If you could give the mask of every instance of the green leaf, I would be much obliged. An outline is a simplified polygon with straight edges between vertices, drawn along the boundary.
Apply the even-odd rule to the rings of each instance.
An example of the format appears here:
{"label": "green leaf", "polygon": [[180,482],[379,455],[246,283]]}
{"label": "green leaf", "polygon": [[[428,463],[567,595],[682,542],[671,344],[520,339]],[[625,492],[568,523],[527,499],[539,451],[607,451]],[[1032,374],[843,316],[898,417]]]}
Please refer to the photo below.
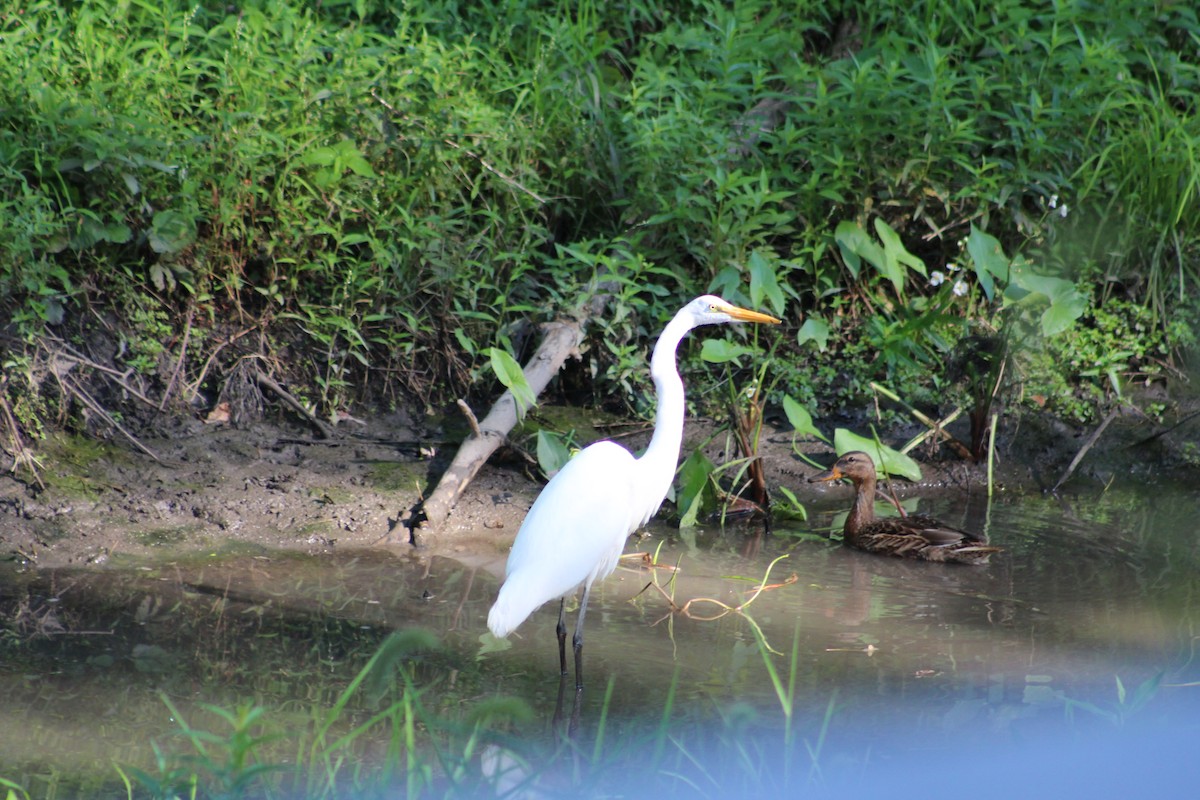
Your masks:
{"label": "green leaf", "polygon": [[829,326],[824,320],[817,317],[809,317],[800,328],[797,334],[797,345],[802,345],[809,341],[815,341],[820,352],[826,352],[828,341],[832,331]]}
{"label": "green leaf", "polygon": [[735,361],[744,355],[756,355],[758,351],[753,348],[738,344],[722,339],[705,339],[702,345],[701,357],[704,361],[712,363],[725,363]]}
{"label": "green leaf", "polygon": [[[784,310],[785,300],[781,289],[778,283],[777,274],[773,263],[768,262],[760,250],[756,250],[750,254],[747,264],[750,274],[750,294],[753,306],[758,307],[762,306],[764,297],[776,314],[782,314]],[[772,253],[772,262],[777,260]]]}
{"label": "green leaf", "polygon": [[881,218],[877,217],[874,222],[876,231],[883,245],[884,262],[882,271],[892,282],[898,294],[902,292],[907,274],[903,267],[908,267],[925,277],[926,271],[923,261],[907,251],[899,235]]}
{"label": "green leaf", "polygon": [[814,425],[810,413],[807,408],[790,396],[785,395],[783,399],[783,408],[788,421],[792,426],[796,434],[813,436],[823,441],[829,441]]}
{"label": "green leaf", "polygon": [[476,345],[461,327],[454,329],[453,333],[461,348],[469,355],[475,355],[476,351]]}
{"label": "green leaf", "polygon": [[526,411],[535,405],[536,398],[524,375],[523,370],[513,357],[506,351],[493,347],[488,350],[491,366],[499,381],[512,393],[516,406],[519,419],[523,418]]}
{"label": "green leaf", "polygon": [[1006,282],[1009,278],[1010,261],[1004,253],[999,241],[994,237],[982,231],[972,224],[967,243],[967,250],[971,258],[974,271],[980,285],[983,289],[988,300],[993,299],[995,278]]}
{"label": "green leaf", "polygon": [[570,458],[571,453],[560,435],[540,429],[537,434],[536,452],[539,466],[547,478],[553,477]]}
{"label": "green leaf", "polygon": [[862,451],[868,453],[875,462],[878,469],[883,473],[906,478],[913,481],[919,481],[922,475],[919,465],[908,456],[873,439],[860,436],[844,428],[835,429],[834,440],[835,450],[839,456],[851,451]]}
{"label": "green leaf", "polygon": [[874,242],[866,231],[854,221],[844,220],[835,228],[835,239],[845,262],[850,270],[854,278],[858,279],[863,259],[880,269],[884,262],[883,250]]}
{"label": "green leaf", "polygon": [[1019,303],[1049,302],[1050,306],[1041,316],[1042,335],[1051,336],[1069,329],[1087,308],[1087,296],[1080,292],[1072,282],[1056,277],[1041,275],[1030,270],[1027,263],[1014,261],[1011,266],[1011,282],[1005,291],[1005,301]]}
{"label": "green leaf", "polygon": [[152,250],[157,253],[164,254],[174,254],[181,251],[191,244],[193,237],[191,221],[188,217],[181,213],[173,210],[166,210],[156,213],[153,218],[151,229],[148,236],[148,240]]}
{"label": "green leaf", "polygon": [[1084,312],[1087,306],[1087,297],[1077,292],[1072,295],[1052,302],[1049,308],[1041,316],[1041,327],[1043,335],[1052,336],[1069,329]]}
{"label": "green leaf", "polygon": [[680,488],[676,498],[677,507],[680,513],[680,528],[695,526],[707,500],[710,504],[715,504],[715,498],[711,489],[711,476],[716,467],[700,450],[696,449],[679,468]]}

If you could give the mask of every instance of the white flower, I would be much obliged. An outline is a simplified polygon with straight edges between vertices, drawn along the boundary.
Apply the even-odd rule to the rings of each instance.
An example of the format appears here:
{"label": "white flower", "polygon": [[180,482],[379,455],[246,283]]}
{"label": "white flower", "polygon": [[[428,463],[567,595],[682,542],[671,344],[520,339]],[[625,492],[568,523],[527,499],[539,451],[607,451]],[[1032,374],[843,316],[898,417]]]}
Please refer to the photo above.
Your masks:
{"label": "white flower", "polygon": [[967,283],[963,280],[957,280],[953,287],[953,293],[957,296],[961,297],[966,295],[968,290]]}
{"label": "white flower", "polygon": [[932,286],[937,286],[941,284],[945,281],[945,275],[940,271],[935,270],[930,274],[929,284]]}
{"label": "white flower", "polygon": [[961,268],[957,264],[953,263],[947,264],[947,270],[951,273],[957,272]]}
{"label": "white flower", "polygon": [[1058,203],[1058,195],[1054,194],[1055,195],[1051,195],[1049,202],[1049,207],[1052,209],[1057,207]]}
{"label": "white flower", "polygon": [[1068,214],[1068,207],[1066,203],[1063,203],[1061,207],[1058,209],[1058,213],[1061,218],[1066,218]]}

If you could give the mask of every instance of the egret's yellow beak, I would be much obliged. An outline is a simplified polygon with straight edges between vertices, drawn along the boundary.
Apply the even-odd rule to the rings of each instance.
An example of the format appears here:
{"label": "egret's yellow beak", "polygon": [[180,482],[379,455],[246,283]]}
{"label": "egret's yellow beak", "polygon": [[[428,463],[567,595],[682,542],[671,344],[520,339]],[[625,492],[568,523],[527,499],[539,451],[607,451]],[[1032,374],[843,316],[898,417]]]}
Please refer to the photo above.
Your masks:
{"label": "egret's yellow beak", "polygon": [[735,306],[728,304],[718,309],[737,320],[747,322],[773,324],[779,324],[781,320],[769,315]]}

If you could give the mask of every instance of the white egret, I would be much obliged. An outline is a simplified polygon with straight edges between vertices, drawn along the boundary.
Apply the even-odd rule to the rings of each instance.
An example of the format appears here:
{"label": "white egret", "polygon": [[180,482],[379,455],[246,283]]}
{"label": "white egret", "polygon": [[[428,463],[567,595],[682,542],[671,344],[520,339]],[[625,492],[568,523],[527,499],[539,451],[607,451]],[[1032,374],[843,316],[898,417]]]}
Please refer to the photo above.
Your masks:
{"label": "white egret", "polygon": [[734,322],[779,323],[779,319],[732,305],[718,296],[704,295],[690,302],[676,314],[660,335],[651,357],[650,370],[657,394],[656,420],[651,441],[640,459],[613,441],[595,442],[571,459],[546,485],[528,513],[516,537],[506,565],[506,578],[487,619],[492,634],[503,639],[534,611],[551,599],[561,598],[557,631],[562,675],[567,673],[565,647],[565,598],[584,586],[573,638],[577,690],[582,688],[582,631],[591,585],[613,572],[628,536],[656,514],[673,481],[681,447],[685,412],[685,390],[676,366],[676,346],[689,331],[699,326]]}

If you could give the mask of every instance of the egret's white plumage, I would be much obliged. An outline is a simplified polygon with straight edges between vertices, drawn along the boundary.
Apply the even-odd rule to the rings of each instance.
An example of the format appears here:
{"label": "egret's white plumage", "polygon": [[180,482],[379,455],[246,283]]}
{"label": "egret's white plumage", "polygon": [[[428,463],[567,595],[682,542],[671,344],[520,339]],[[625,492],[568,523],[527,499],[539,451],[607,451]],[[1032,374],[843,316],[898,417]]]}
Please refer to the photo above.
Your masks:
{"label": "egret's white plumage", "polygon": [[[497,637],[505,637],[546,601],[568,596],[581,585],[585,588],[574,636],[577,685],[581,685],[582,626],[591,584],[613,572],[628,536],[654,516],[670,488],[680,452],[685,411],[684,388],[676,367],[676,348],[683,337],[696,326],[742,321],[777,324],[779,319],[731,305],[719,297],[707,295],[695,299],[677,313],[661,334],[651,357],[651,373],[658,399],[653,437],[640,459],[615,442],[603,441],[590,445],[568,462],[543,489],[522,524],[508,558],[505,581],[487,619],[489,628]],[[565,628],[560,605],[559,637],[562,666],[565,674]]]}

